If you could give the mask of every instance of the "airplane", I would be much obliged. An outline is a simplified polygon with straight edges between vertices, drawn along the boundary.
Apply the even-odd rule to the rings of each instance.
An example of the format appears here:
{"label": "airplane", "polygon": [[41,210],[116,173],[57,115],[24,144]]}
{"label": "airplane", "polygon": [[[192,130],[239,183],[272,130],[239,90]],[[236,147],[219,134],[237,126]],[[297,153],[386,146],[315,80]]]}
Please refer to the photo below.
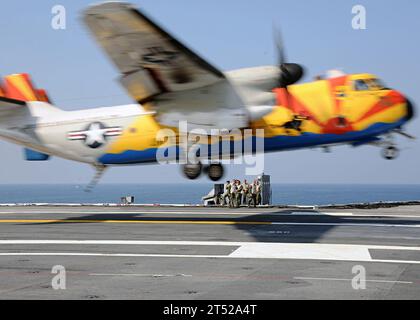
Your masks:
{"label": "airplane", "polygon": [[[412,138],[403,128],[414,116],[414,107],[411,101],[397,90],[387,88],[377,76],[370,74],[345,74],[341,72],[332,72],[311,82],[298,84],[304,74],[304,67],[287,61],[282,41],[277,41],[279,65],[255,67],[222,72],[185,46],[133,5],[121,2],[105,2],[88,7],[83,14],[84,21],[97,41],[120,71],[120,82],[136,103],[129,105],[71,111],[65,111],[54,106],[45,90],[36,88],[27,74],[14,74],[5,77],[0,89],[0,138],[24,147],[26,161],[45,161],[54,156],[92,165],[97,173],[89,185],[92,189],[107,168],[115,166],[156,164],[159,148],[175,148],[174,162],[178,161],[181,147],[179,139],[184,130],[189,132],[199,129],[214,132],[204,136],[204,145],[212,145],[214,136],[223,139],[235,130],[251,130],[251,137],[233,137],[241,143],[246,139],[263,140],[264,152],[276,152],[318,147],[327,149],[336,145],[375,145],[381,147],[383,156],[389,160],[395,159],[400,151],[392,138],[397,134]],[[243,157],[243,151],[223,150],[215,154],[192,153],[195,159],[182,165],[185,176],[193,181],[205,172],[212,181],[219,181],[224,175],[223,158]],[[174,129],[177,135],[176,139],[162,141],[157,138],[162,129]],[[180,119],[188,124],[183,130],[179,126]]]}

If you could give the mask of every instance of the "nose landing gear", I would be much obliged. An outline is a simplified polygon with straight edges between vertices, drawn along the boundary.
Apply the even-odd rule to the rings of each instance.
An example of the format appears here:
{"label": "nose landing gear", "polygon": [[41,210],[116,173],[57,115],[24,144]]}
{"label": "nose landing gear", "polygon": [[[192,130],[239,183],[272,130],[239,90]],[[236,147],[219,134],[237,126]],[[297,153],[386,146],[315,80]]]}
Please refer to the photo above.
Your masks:
{"label": "nose landing gear", "polygon": [[389,147],[385,147],[382,151],[382,156],[387,160],[393,160],[397,159],[400,153],[400,151],[397,147],[393,146],[387,146]]}
{"label": "nose landing gear", "polygon": [[400,154],[400,150],[397,146],[394,135],[396,134],[394,133],[400,133],[400,131],[397,132],[395,131],[390,133],[385,136],[381,140],[374,144],[375,145],[382,148],[381,153],[382,157],[387,160],[394,160],[398,158]]}

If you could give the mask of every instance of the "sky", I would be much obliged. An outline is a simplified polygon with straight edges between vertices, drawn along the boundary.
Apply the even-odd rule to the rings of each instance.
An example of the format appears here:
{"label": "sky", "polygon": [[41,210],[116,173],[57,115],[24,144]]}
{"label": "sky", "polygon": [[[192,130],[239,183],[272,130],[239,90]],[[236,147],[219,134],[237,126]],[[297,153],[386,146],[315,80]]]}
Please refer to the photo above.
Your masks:
{"label": "sky", "polygon": [[[271,65],[276,63],[275,47],[273,43],[273,25],[281,28],[289,60],[305,65],[307,73],[304,81],[310,81],[315,75],[338,68],[348,73],[368,72],[378,75],[390,87],[400,90],[420,106],[420,43],[418,39],[420,28],[420,2],[409,0],[343,0],[339,1],[319,0],[297,0],[293,1],[273,0],[143,0],[133,2],[185,44],[218,68],[224,71],[259,65]],[[118,81],[118,72],[95,42],[81,21],[81,12],[93,1],[69,0],[53,0],[29,1],[15,0],[2,3],[0,22],[2,45],[0,52],[0,74],[29,73],[37,87],[46,88],[55,105],[66,110],[72,110],[133,103]],[[390,184],[420,184],[420,140],[413,142],[398,137],[402,155],[395,161],[382,160],[379,149],[371,146],[355,148],[347,146],[334,148],[332,153],[326,154],[319,150],[305,150],[271,154],[265,156],[265,172],[271,175],[274,182],[283,183]],[[23,148],[0,141],[1,162],[0,171],[0,184],[39,183],[87,183],[94,172],[89,166],[57,158],[47,162],[33,163],[23,161]],[[186,182],[177,166],[140,166],[111,168],[103,178],[102,183],[179,183]],[[367,14],[367,30],[352,29],[352,9],[356,4],[365,6]],[[66,30],[55,30],[51,27],[52,9],[56,4],[66,7]],[[245,171],[243,166],[227,166],[228,178],[243,178]],[[407,132],[420,137],[419,119],[407,126]],[[207,182],[203,179],[192,183]]]}

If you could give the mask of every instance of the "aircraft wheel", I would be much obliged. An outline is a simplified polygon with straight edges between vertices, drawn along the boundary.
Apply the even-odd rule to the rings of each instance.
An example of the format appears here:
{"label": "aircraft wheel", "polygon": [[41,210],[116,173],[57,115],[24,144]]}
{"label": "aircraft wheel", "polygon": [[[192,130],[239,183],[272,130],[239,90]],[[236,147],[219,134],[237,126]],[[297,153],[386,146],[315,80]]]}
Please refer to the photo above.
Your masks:
{"label": "aircraft wheel", "polygon": [[212,164],[210,165],[209,165],[206,171],[210,179],[211,180],[216,182],[222,179],[224,175],[224,169],[223,165],[219,164]]}
{"label": "aircraft wheel", "polygon": [[202,172],[202,164],[200,163],[196,164],[187,164],[183,166],[183,172],[186,177],[191,180],[195,180],[195,179],[199,178]]}
{"label": "aircraft wheel", "polygon": [[390,160],[394,160],[398,157],[400,152],[399,149],[393,146],[389,146],[389,147],[384,148],[382,152],[382,155],[385,159]]}

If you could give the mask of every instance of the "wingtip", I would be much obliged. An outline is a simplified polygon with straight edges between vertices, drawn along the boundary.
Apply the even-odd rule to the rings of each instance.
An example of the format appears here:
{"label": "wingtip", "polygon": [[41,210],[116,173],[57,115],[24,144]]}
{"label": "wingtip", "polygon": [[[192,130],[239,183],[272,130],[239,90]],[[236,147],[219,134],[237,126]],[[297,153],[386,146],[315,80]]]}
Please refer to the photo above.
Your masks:
{"label": "wingtip", "polygon": [[135,8],[137,7],[133,4],[128,2],[122,1],[103,1],[101,2],[93,3],[89,5],[88,6],[84,11],[85,14],[93,14],[98,10],[114,10],[118,8]]}

